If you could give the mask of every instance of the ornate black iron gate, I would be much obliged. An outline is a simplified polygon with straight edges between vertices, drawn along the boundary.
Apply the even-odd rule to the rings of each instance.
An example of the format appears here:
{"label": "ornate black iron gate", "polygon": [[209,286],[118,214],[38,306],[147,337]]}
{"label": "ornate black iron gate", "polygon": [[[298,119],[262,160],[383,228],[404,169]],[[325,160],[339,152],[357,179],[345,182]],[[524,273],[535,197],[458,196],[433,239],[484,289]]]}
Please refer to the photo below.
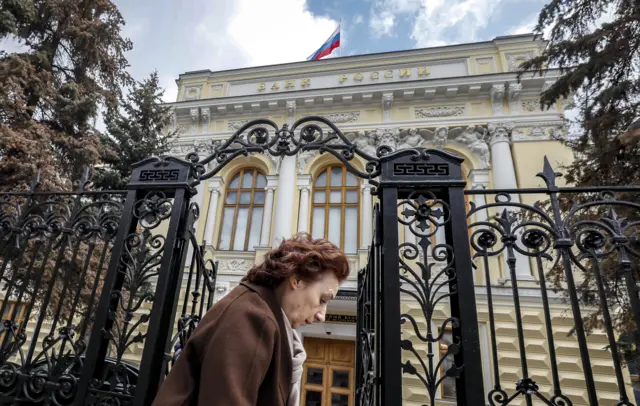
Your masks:
{"label": "ornate black iron gate", "polygon": [[[638,222],[624,223],[611,213],[599,223],[604,232],[571,234],[571,228],[561,220],[557,201],[553,201],[554,219],[533,210],[549,222],[538,231],[516,236],[514,228],[535,228],[531,221],[481,220],[471,226],[485,228],[470,235],[474,257],[484,261],[494,376],[492,391],[484,387],[473,272],[467,217],[505,204],[505,194],[528,191],[485,191],[497,194],[496,202],[466,211],[462,159],[442,151],[419,148],[394,151],[382,145],[373,157],[355,147],[335,125],[322,117],[308,117],[281,128],[269,120],[255,120],[244,125],[228,141],[215,143],[212,154],[202,159],[194,152],[184,160],[170,157],[148,159],[136,165],[126,191],[94,192],[86,189],[86,178],[75,192],[39,193],[36,181],[29,192],[0,194],[0,276],[3,286],[0,362],[0,404],[85,404],[149,405],[181,348],[213,301],[216,269],[194,237],[193,226],[200,209],[190,202],[197,184],[215,175],[235,157],[255,152],[283,156],[309,150],[329,153],[345,164],[348,170],[372,184],[379,203],[375,209],[375,231],[367,266],[358,273],[357,370],[356,398],[359,405],[402,405],[402,374],[415,376],[426,388],[425,404],[435,405],[445,379],[455,379],[455,395],[458,405],[507,405],[522,394],[529,405],[533,395],[552,406],[567,406],[573,403],[560,391],[549,312],[544,312],[550,342],[555,396],[543,397],[527,370],[524,329],[521,315],[516,318],[523,373],[512,396],[501,385],[492,296],[493,285],[486,258],[505,252],[512,278],[513,298],[519,315],[519,291],[514,272],[515,252],[542,262],[548,246],[555,243],[568,277],[572,263],[589,260],[596,275],[602,255],[618,251],[636,321],[640,313],[637,294]],[[590,405],[598,402],[573,282],[569,286]],[[629,404],[616,351],[613,358],[622,406]],[[547,189],[535,191],[557,199],[558,187],[549,183]],[[417,314],[402,307],[408,298],[418,306]],[[499,230],[506,249],[494,249],[498,234],[490,230]],[[357,156],[366,163],[364,172],[350,162]],[[578,261],[571,249],[575,244],[585,253]],[[604,326],[614,348],[613,326]],[[548,304],[542,272],[542,304]],[[624,208],[640,211],[637,204],[623,203]],[[399,227],[406,227],[405,241],[400,241]],[[142,352],[139,361],[130,360],[135,350]],[[179,293],[186,282],[187,295],[180,300]],[[451,330],[451,339],[445,343],[444,332]],[[410,332],[414,339],[402,337]]]}

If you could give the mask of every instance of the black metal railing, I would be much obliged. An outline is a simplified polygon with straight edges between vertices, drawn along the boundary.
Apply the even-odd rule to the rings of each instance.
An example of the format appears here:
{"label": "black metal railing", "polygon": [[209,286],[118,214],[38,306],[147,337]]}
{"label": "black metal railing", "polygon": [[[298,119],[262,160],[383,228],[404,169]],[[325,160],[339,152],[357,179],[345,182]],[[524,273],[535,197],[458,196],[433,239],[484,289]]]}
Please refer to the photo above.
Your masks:
{"label": "black metal railing", "polygon": [[357,314],[356,329],[356,344],[358,348],[356,362],[356,381],[355,402],[358,406],[379,405],[379,389],[378,384],[380,371],[378,363],[380,358],[376,356],[376,345],[379,345],[380,324],[379,320],[380,298],[378,294],[380,287],[376,276],[381,274],[382,256],[378,223],[380,218],[380,210],[378,204],[374,208],[374,237],[370,247],[367,265],[358,272]]}
{"label": "black metal railing", "polygon": [[[39,193],[37,176],[32,183],[29,191],[22,193],[0,193],[0,287],[2,323],[0,327],[0,404],[19,401],[23,404],[70,404],[77,389],[77,377],[83,363],[90,333],[93,327],[97,303],[101,294],[124,203],[125,191],[99,192],[87,190],[88,180],[86,175],[75,192]],[[135,379],[135,372],[125,369],[126,379]],[[104,363],[113,363],[115,359],[107,359]]]}
{"label": "black metal railing", "polygon": [[[479,296],[486,296],[486,306],[490,352],[485,362],[491,366],[492,387],[487,388],[489,405],[521,404],[522,398],[528,406],[535,401],[550,405],[597,404],[614,401],[612,387],[617,388],[616,405],[633,405],[635,401],[631,388],[624,376],[619,337],[625,328],[636,334],[640,313],[640,301],[638,297],[640,250],[640,186],[609,188],[599,187],[581,188],[557,187],[557,175],[545,158],[543,171],[539,174],[547,188],[508,190],[468,190],[466,195],[482,197],[483,205],[472,204],[468,214],[471,234],[470,239],[479,275],[484,281],[484,290]],[[509,305],[495,303],[497,294],[512,304],[513,313],[509,315],[515,334],[510,340],[498,328],[504,331],[505,311]],[[573,362],[568,370],[565,359],[561,364],[558,354],[575,353],[575,361],[580,363],[577,379]],[[529,276],[516,271],[522,260],[532,272]],[[534,204],[521,203],[519,195],[525,199],[534,194],[540,201]],[[514,380],[513,371],[514,362],[519,364],[518,378]],[[530,309],[532,305],[542,313],[533,315]],[[562,376],[574,374],[569,384]],[[629,201],[618,199],[616,194],[623,194]],[[542,356],[545,360],[543,368],[537,361]],[[506,269],[502,276],[495,271],[500,268]],[[610,383],[599,387],[598,381]],[[622,211],[629,219],[618,216]]]}
{"label": "black metal railing", "polygon": [[[333,123],[321,117],[304,117],[288,128],[262,118],[243,125],[229,140],[214,145],[212,154],[202,159],[194,152],[184,160],[172,157],[150,158],[136,165],[126,191],[98,192],[87,190],[87,177],[75,192],[39,193],[36,180],[28,192],[0,194],[0,273],[3,321],[0,327],[0,403],[71,405],[111,404],[148,406],[187,340],[213,302],[217,268],[192,233],[200,208],[190,202],[197,184],[212,177],[236,157],[259,152],[281,157],[311,150],[330,153],[356,175],[369,181],[380,203],[375,209],[375,231],[368,264],[358,275],[357,367],[357,405],[400,405],[403,400],[403,384],[410,380],[424,387],[425,396],[418,401],[433,406],[444,396],[462,406],[542,403],[553,406],[612,404],[633,405],[624,372],[620,334],[635,335],[640,317],[638,290],[640,187],[596,188],[561,188],[556,185],[556,175],[547,161],[542,175],[546,188],[503,190],[465,190],[461,158],[443,151],[419,148],[396,151],[382,144],[373,156],[358,149]],[[616,385],[615,399],[597,384],[603,374]],[[544,196],[543,204],[522,203],[514,197],[538,193]],[[488,352],[482,357],[479,329],[486,323]],[[399,242],[399,227],[406,227],[414,240]],[[465,194],[485,203],[466,206]],[[364,162],[364,172],[351,162],[357,156]],[[527,276],[519,270],[524,262],[533,271]],[[570,200],[578,193],[592,198]],[[584,396],[574,394],[584,384]],[[566,380],[562,372],[574,368]],[[579,379],[575,369],[579,359]]]}

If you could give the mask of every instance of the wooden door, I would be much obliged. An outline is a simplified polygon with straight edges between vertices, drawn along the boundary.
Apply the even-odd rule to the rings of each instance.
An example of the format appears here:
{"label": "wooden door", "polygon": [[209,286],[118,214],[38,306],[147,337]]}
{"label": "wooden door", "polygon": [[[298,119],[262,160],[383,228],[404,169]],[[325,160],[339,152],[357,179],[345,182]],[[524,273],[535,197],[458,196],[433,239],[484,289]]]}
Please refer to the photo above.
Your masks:
{"label": "wooden door", "polygon": [[304,338],[304,346],[307,353],[307,359],[304,365],[304,370],[302,379],[301,406],[353,406],[355,401],[354,397],[355,377],[355,343],[350,341],[332,340],[313,338]]}

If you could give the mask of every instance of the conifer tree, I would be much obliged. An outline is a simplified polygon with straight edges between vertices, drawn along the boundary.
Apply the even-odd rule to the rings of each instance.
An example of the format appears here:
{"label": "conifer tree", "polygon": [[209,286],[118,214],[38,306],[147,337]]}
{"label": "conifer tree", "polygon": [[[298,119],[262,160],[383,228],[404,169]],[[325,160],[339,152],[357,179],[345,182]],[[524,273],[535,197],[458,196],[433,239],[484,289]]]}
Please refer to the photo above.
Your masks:
{"label": "conifer tree", "polygon": [[36,171],[40,169],[41,189],[68,188],[70,183],[79,179],[85,167],[96,164],[105,152],[98,133],[93,124],[101,106],[111,107],[117,103],[121,87],[130,81],[125,53],[132,48],[131,42],[120,34],[125,21],[112,0],[12,0],[0,2],[0,39],[7,39],[20,45],[23,51],[15,53],[0,52],[0,190],[13,190],[25,187]]}
{"label": "conifer tree", "polygon": [[130,177],[132,165],[148,157],[161,155],[169,151],[171,140],[175,137],[177,130],[167,130],[171,121],[171,113],[170,108],[162,104],[162,97],[165,91],[159,86],[158,73],[154,71],[148,78],[133,85],[131,90],[118,108],[110,109],[106,116],[107,133],[102,138],[110,153],[105,155],[103,161],[105,165],[97,170],[94,179],[95,187],[102,189],[124,189]]}
{"label": "conifer tree", "polygon": [[[575,152],[575,160],[562,170],[568,183],[577,186],[627,185],[640,183],[640,68],[640,2],[636,0],[551,0],[541,11],[535,31],[549,41],[541,55],[522,64],[520,72],[531,71],[542,74],[549,68],[560,69],[561,77],[541,95],[541,106],[545,108],[570,95],[575,95],[579,113],[574,123],[578,131],[563,140]],[[640,281],[638,257],[633,255],[636,265],[626,270],[616,255],[602,257],[601,272],[606,290],[606,300],[612,315],[615,328],[627,336],[634,335],[636,328],[624,281],[625,272],[632,272],[636,281]],[[578,287],[581,300],[587,305],[600,306],[594,273],[576,269],[584,280]],[[597,200],[601,197],[584,193],[561,195],[562,208],[569,209],[587,201]],[[618,219],[625,219],[627,225],[640,220],[640,213],[637,208],[615,206]],[[590,329],[603,327],[602,311],[586,315],[586,326]],[[637,226],[628,228],[629,247],[640,253],[640,241]],[[617,193],[617,199],[640,204],[640,192]],[[592,210],[584,213],[583,219],[599,221],[605,213]],[[562,269],[556,269],[548,276],[561,287]],[[609,240],[605,251],[615,243]]]}

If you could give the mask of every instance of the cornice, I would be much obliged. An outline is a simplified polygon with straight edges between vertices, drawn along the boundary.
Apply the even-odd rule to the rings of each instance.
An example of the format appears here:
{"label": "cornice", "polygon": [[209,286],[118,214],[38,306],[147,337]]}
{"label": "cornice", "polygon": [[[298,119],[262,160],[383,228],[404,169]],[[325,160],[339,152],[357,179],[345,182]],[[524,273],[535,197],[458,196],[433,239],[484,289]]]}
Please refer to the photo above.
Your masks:
{"label": "cornice", "polygon": [[[447,117],[432,119],[426,119],[398,121],[384,123],[379,122],[338,124],[340,130],[344,133],[377,129],[398,128],[428,128],[445,126],[450,127],[488,124],[492,123],[513,122],[516,128],[525,128],[537,126],[561,126],[564,122],[560,114],[556,113],[541,113],[537,114],[532,114],[512,116],[469,116]],[[185,134],[175,143],[182,145],[195,145],[211,140],[222,140],[228,138],[235,133],[232,131],[195,134]]]}
{"label": "cornice", "polygon": [[[518,79],[518,72],[503,72],[490,74],[453,77],[449,78],[408,80],[401,82],[383,83],[359,85],[352,85],[336,88],[312,89],[269,94],[259,94],[246,96],[222,97],[167,103],[165,105],[179,110],[211,106],[215,108],[212,115],[217,116],[215,109],[219,106],[240,105],[260,103],[281,102],[283,109],[285,101],[296,100],[302,102],[309,99],[326,96],[340,97],[345,95],[378,94],[382,93],[423,90],[432,90],[439,87],[445,87],[486,86],[503,83],[516,83]],[[547,71],[543,76],[533,74],[529,77],[524,76],[520,79],[521,83],[539,82],[550,81],[560,76],[560,71],[555,69]],[[529,92],[526,88],[522,92]]]}
{"label": "cornice", "polygon": [[444,53],[458,53],[485,50],[497,51],[497,47],[508,44],[530,44],[534,42],[535,36],[531,34],[499,37],[489,41],[451,45],[436,47],[378,53],[331,58],[317,61],[304,61],[244,68],[217,71],[201,70],[179,74],[179,80],[184,80],[196,77],[203,77],[229,80],[234,77],[250,74],[274,74],[274,72],[292,73],[291,70],[298,70],[302,73],[308,71],[318,72],[318,68],[331,69],[338,69],[339,66],[357,63],[367,64],[374,62],[378,63],[395,62],[398,58],[411,57],[421,58],[425,56],[440,55]]}

